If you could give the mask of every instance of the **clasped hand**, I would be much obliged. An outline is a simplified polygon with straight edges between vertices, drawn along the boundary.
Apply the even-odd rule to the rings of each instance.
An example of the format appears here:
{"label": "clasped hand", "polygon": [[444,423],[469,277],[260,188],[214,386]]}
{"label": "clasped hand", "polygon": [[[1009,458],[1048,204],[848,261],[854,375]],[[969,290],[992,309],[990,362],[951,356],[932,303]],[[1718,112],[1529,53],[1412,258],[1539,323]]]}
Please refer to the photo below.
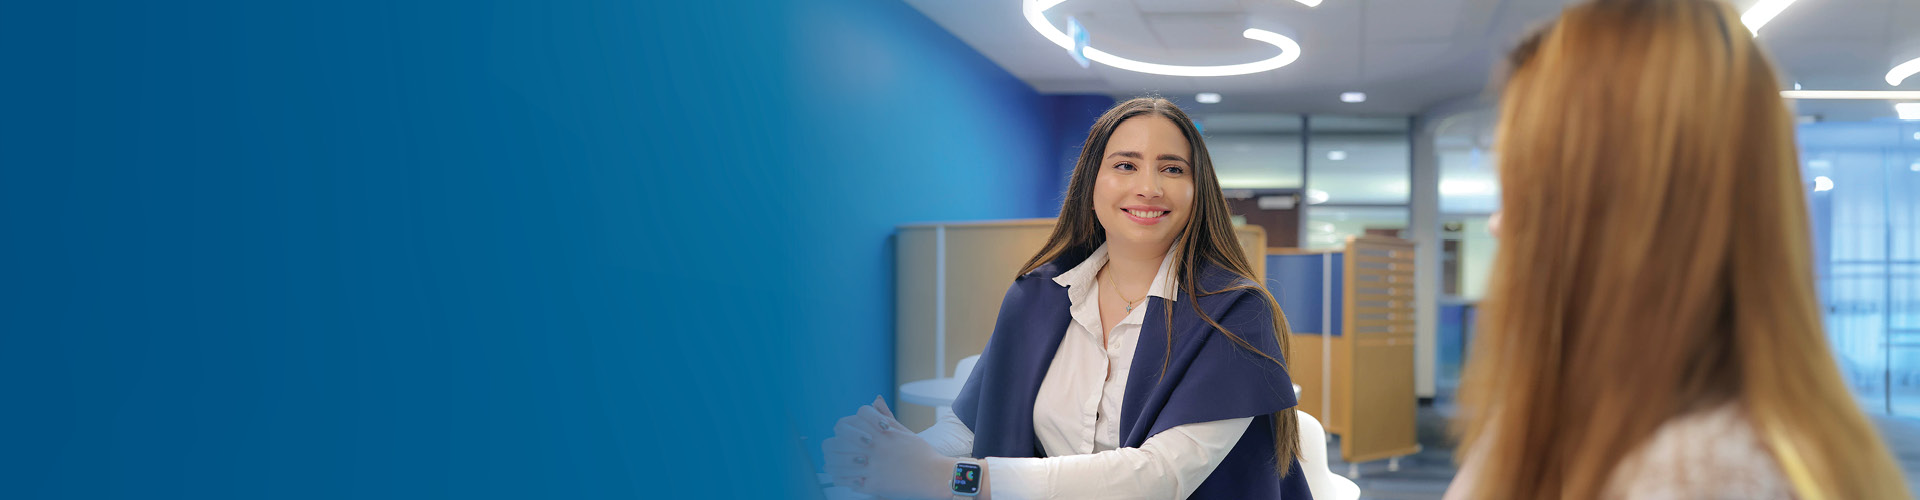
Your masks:
{"label": "clasped hand", "polygon": [[832,477],[837,485],[865,494],[894,499],[951,499],[948,477],[956,463],[954,459],[942,456],[926,441],[897,421],[882,398],[876,397],[874,404],[861,406],[854,414],[840,419],[835,427],[835,436],[822,442],[826,473]]}

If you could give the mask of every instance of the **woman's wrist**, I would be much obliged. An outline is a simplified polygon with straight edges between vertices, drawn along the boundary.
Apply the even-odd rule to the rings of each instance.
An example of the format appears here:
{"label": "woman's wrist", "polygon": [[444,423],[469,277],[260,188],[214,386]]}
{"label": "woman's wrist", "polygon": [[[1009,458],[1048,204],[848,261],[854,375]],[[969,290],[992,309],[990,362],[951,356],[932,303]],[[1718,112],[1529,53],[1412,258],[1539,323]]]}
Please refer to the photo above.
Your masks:
{"label": "woman's wrist", "polygon": [[942,456],[931,457],[922,468],[924,480],[915,482],[926,485],[927,489],[917,497],[926,500],[949,500],[953,498],[952,487],[952,475],[959,463],[958,459]]}

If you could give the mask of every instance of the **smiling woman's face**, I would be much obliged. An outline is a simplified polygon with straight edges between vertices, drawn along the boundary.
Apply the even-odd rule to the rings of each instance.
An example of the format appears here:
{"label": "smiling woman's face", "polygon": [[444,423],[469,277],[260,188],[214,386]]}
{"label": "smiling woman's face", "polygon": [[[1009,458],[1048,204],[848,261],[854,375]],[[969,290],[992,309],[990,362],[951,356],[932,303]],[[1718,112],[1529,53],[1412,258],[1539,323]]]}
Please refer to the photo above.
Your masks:
{"label": "smiling woman's face", "polygon": [[1117,127],[1107,142],[1093,191],[1093,209],[1099,222],[1104,229],[1110,246],[1125,246],[1148,252],[1165,252],[1184,229],[1191,216],[1194,191],[1191,145],[1173,121],[1155,114],[1145,114],[1125,120]]}

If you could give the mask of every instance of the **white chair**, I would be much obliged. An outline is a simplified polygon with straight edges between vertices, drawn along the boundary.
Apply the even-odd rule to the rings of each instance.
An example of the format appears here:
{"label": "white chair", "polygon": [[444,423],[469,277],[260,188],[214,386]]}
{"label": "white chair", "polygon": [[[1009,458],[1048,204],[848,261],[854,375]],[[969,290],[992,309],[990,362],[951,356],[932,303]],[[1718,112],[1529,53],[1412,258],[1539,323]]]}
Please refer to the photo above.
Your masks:
{"label": "white chair", "polygon": [[971,355],[960,360],[956,363],[953,374],[949,380],[953,381],[952,387],[953,394],[947,398],[948,404],[936,408],[936,415],[951,411],[951,400],[957,397],[959,391],[968,379],[980,356],[981,355]]}
{"label": "white chair", "polygon": [[957,362],[952,377],[963,383],[967,380],[981,355],[972,355],[964,358]]}
{"label": "white chair", "polygon": [[1360,491],[1356,484],[1347,478],[1333,473],[1328,469],[1327,454],[1327,436],[1322,424],[1309,414],[1295,410],[1298,422],[1301,451],[1300,464],[1313,496],[1317,500],[1355,500],[1359,498]]}
{"label": "white chair", "polygon": [[978,360],[979,354],[963,358],[955,365],[953,376],[913,381],[902,384],[899,388],[899,402],[933,407],[938,411],[946,411],[958,395]]}

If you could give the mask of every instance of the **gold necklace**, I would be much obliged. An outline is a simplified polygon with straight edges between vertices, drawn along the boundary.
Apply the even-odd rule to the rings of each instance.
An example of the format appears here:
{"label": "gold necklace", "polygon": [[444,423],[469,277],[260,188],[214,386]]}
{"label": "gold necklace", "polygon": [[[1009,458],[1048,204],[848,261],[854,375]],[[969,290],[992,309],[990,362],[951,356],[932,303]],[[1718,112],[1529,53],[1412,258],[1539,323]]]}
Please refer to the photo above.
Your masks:
{"label": "gold necklace", "polygon": [[1107,279],[1116,296],[1120,298],[1127,303],[1125,310],[1129,313],[1134,307],[1134,300],[1127,299],[1120,291],[1111,273],[1107,273]]}

